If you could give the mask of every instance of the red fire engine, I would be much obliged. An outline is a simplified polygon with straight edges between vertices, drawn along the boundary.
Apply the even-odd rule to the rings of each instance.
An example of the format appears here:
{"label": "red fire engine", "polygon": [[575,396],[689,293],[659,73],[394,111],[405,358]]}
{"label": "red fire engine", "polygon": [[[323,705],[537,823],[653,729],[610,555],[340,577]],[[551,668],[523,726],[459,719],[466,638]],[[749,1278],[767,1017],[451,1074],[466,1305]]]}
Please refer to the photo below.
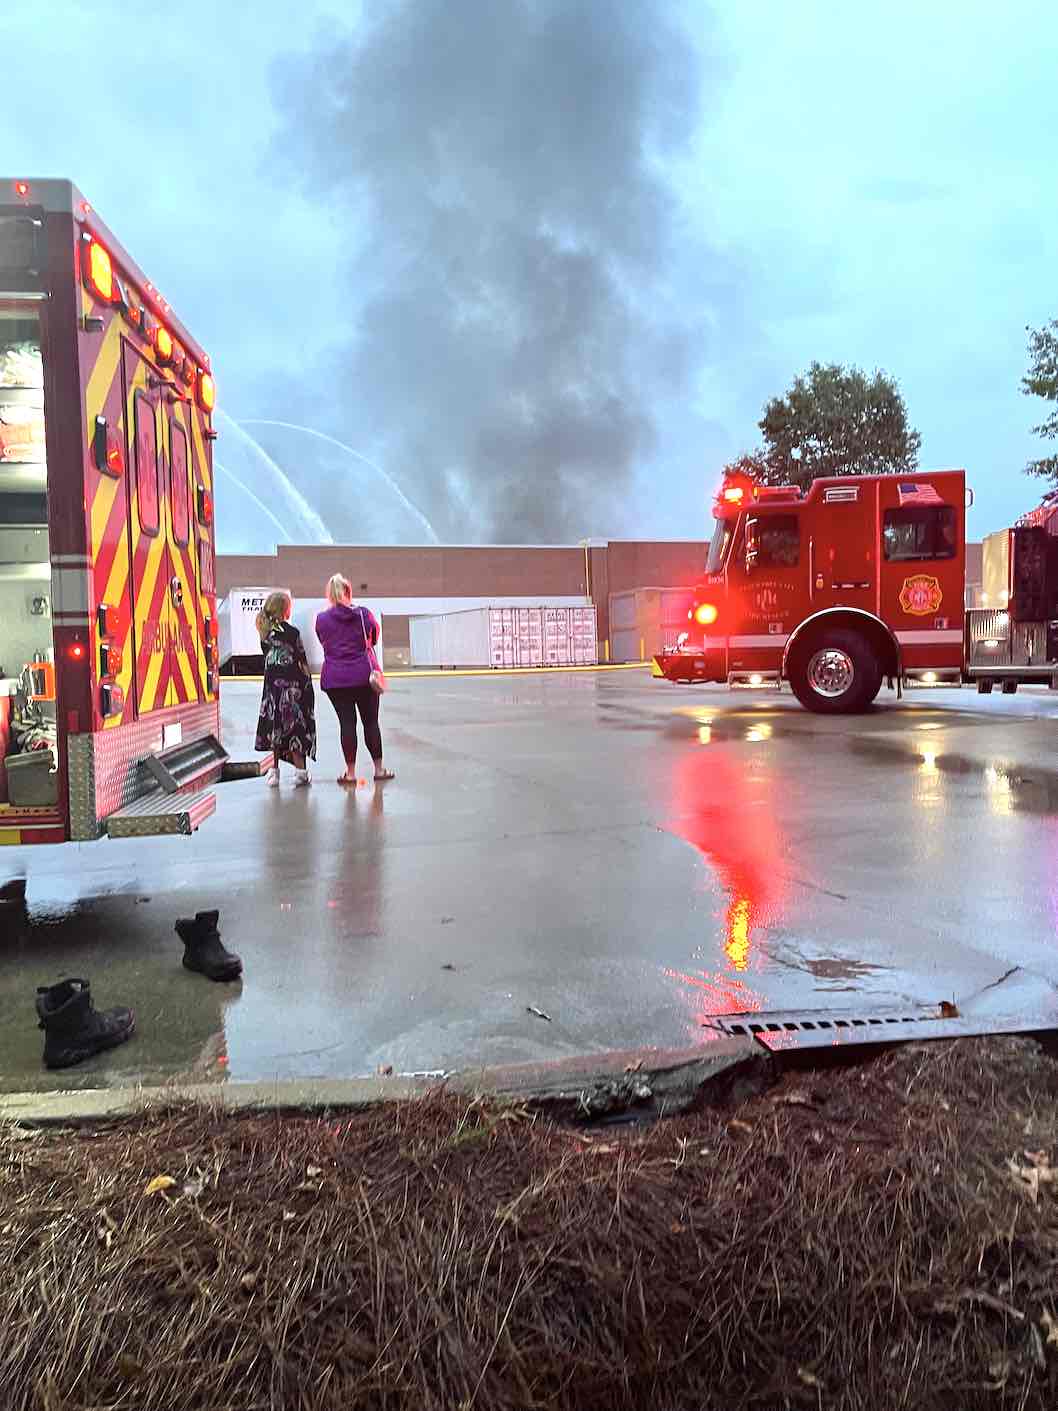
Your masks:
{"label": "red fire engine", "polygon": [[219,742],[219,693],[212,484],[214,384],[209,359],[82,196],[68,181],[0,181],[0,844],[31,844],[192,831],[215,809],[214,781],[260,770],[231,764]]}
{"label": "red fire engine", "polygon": [[933,473],[818,479],[803,496],[797,487],[763,487],[742,476],[726,479],[714,505],[716,524],[704,576],[696,585],[687,630],[675,647],[655,657],[656,671],[671,681],[703,681],[755,686],[787,680],[800,701],[814,711],[829,713],[863,710],[876,696],[883,682],[961,680],[964,668],[965,480],[962,470]]}

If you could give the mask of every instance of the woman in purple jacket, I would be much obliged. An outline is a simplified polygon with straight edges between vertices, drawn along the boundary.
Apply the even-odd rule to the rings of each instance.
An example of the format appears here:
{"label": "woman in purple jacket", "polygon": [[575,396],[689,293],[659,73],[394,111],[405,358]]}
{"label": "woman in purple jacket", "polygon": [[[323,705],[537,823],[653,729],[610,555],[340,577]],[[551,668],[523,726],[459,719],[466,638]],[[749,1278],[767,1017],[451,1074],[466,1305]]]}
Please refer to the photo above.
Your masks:
{"label": "woman in purple jacket", "polygon": [[331,701],[339,721],[341,743],[347,769],[337,782],[344,787],[356,787],[357,717],[359,711],[366,744],[374,762],[375,781],[391,780],[395,775],[384,766],[381,734],[378,721],[380,697],[369,681],[375,665],[373,649],[379,639],[379,625],[369,610],[353,605],[351,585],[342,575],[336,574],[327,582],[327,598],[333,606],[316,616],[315,631],[325,654],[320,680],[321,688]]}

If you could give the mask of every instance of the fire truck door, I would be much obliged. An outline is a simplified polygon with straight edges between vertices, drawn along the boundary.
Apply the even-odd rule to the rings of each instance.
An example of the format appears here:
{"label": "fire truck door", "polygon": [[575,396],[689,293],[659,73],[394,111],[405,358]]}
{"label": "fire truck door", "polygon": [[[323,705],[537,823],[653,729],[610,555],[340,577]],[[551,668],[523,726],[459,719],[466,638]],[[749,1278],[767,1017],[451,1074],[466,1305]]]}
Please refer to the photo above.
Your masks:
{"label": "fire truck door", "polygon": [[142,716],[167,705],[171,672],[172,600],[167,501],[168,497],[163,480],[161,397],[156,374],[133,347],[124,346],[125,423],[131,481],[129,500],[133,609],[134,686],[137,715]]}
{"label": "fire truck door", "polygon": [[853,485],[824,490],[823,500],[806,529],[808,536],[810,609],[815,612],[838,606],[857,608],[874,613],[878,608],[878,572],[873,487]]}
{"label": "fire truck door", "polygon": [[186,406],[179,394],[163,390],[165,435],[163,481],[167,490],[169,574],[171,669],[166,705],[172,706],[198,702],[203,696],[205,662],[199,591],[197,555],[194,550],[194,530],[190,473],[189,438]]}

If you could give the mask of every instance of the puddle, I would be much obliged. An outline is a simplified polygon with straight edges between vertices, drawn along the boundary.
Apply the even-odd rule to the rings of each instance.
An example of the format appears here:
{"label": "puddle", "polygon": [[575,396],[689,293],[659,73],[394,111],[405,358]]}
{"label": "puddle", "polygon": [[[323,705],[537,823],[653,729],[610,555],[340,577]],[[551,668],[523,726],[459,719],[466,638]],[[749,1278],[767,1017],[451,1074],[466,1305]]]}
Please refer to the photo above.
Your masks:
{"label": "puddle", "polygon": [[804,968],[815,977],[825,979],[857,979],[866,978],[890,968],[881,965],[845,958],[822,958],[813,960],[809,959],[803,962]]}
{"label": "puddle", "polygon": [[1058,813],[1058,773],[1035,766],[1021,766],[1005,761],[974,758],[960,752],[944,750],[942,744],[928,736],[917,742],[890,743],[869,735],[851,738],[849,744],[853,753],[876,763],[900,767],[937,777],[979,779],[994,811],[1009,811],[1044,817]]}

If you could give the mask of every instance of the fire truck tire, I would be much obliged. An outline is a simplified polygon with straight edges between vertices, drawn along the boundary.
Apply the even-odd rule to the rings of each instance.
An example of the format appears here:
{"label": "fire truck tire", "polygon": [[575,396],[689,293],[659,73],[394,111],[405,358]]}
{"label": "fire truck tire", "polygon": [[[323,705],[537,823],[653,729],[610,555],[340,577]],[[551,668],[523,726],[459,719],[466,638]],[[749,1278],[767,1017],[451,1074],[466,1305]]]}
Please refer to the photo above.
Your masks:
{"label": "fire truck tire", "polygon": [[854,713],[865,710],[877,696],[883,677],[882,666],[870,644],[855,630],[836,628],[812,638],[798,650],[789,665],[788,675],[793,692],[807,709],[824,714]]}

